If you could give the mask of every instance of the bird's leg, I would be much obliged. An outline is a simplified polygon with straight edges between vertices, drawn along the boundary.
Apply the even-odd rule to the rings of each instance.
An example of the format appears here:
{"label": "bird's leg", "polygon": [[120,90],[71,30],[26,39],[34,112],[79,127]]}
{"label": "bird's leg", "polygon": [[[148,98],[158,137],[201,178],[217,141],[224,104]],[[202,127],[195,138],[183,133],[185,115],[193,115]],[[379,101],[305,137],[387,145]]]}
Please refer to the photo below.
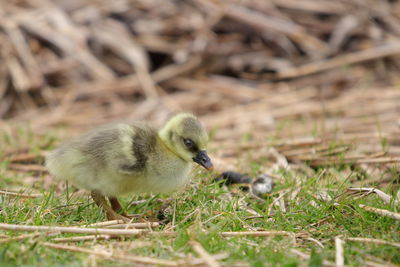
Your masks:
{"label": "bird's leg", "polygon": [[96,204],[103,209],[106,213],[107,219],[110,220],[122,220],[129,223],[130,219],[121,215],[120,215],[113,210],[108,204],[104,196],[98,192],[96,191],[91,191],[91,195]]}
{"label": "bird's leg", "polygon": [[113,210],[118,213],[125,217],[129,217],[128,216],[123,210],[123,208],[120,203],[116,197],[110,197],[108,198],[110,203]]}

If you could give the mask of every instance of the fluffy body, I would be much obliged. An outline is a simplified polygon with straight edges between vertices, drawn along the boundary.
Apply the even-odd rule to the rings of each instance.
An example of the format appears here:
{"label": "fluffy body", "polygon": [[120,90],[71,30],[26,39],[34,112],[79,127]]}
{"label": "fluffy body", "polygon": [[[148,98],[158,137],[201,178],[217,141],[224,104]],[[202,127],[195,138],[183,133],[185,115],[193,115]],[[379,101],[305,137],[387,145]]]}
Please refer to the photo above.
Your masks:
{"label": "fluffy body", "polygon": [[[184,185],[188,180],[188,175],[192,165],[186,158],[170,148],[171,142],[164,140],[160,133],[150,125],[142,123],[126,124],[121,123],[101,127],[66,143],[48,155],[46,165],[50,173],[58,179],[68,180],[77,187],[98,192],[106,196],[117,196],[129,193],[138,193],[151,192],[155,193],[172,191]],[[170,137],[173,133],[164,133]]]}

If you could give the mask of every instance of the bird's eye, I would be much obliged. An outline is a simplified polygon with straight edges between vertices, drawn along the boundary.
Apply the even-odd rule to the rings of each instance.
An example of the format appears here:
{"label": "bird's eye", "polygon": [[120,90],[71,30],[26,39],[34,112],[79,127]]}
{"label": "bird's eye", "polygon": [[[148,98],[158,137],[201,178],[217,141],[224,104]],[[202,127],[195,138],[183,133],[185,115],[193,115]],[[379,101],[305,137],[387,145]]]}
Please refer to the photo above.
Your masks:
{"label": "bird's eye", "polygon": [[189,149],[191,149],[195,147],[195,146],[194,142],[190,139],[183,138],[185,139],[183,139],[185,146]]}

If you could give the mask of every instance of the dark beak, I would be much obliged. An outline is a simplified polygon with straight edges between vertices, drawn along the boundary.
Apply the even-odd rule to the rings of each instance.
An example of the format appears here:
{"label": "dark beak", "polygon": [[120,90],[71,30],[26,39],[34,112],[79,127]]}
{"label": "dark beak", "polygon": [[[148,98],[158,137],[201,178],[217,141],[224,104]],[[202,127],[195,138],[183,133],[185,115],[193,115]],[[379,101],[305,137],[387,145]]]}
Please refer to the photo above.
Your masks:
{"label": "dark beak", "polygon": [[203,150],[204,151],[199,151],[196,156],[196,157],[193,158],[193,161],[204,167],[204,168],[208,170],[212,170],[213,169],[213,165],[210,159],[207,154],[207,152]]}

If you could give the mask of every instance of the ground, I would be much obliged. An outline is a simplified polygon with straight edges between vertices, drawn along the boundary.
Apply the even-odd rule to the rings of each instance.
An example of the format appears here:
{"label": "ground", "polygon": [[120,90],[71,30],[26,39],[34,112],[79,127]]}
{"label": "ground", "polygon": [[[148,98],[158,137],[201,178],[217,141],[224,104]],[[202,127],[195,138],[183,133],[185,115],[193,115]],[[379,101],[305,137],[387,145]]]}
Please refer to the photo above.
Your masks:
{"label": "ground", "polygon": [[[381,182],[398,175],[396,167],[381,173],[381,177],[372,177],[356,164],[343,162],[333,165],[311,167],[306,164],[291,163],[286,166],[279,166],[273,171],[274,183],[273,191],[260,200],[238,186],[225,187],[214,180],[219,171],[208,173],[196,167],[192,173],[193,178],[185,188],[174,194],[133,196],[121,199],[129,214],[142,214],[138,221],[163,219],[165,223],[153,230],[157,232],[172,231],[176,232],[175,236],[145,235],[128,238],[104,240],[95,240],[65,243],[74,246],[88,248],[92,251],[112,251],[117,254],[146,256],[161,259],[167,259],[177,263],[189,257],[199,258],[190,243],[194,239],[210,254],[216,255],[220,264],[226,266],[320,266],[323,261],[327,265],[334,265],[336,258],[335,237],[343,241],[345,266],[358,266],[362,265],[377,266],[400,264],[400,224],[398,220],[364,210],[358,204],[392,211],[396,211],[398,206],[394,201],[398,187],[394,184]],[[60,142],[56,131],[40,135],[30,134],[28,130],[22,128],[15,131],[4,132],[1,137],[5,145],[0,168],[0,188],[35,196],[35,197],[0,195],[1,208],[0,219],[2,223],[24,225],[83,226],[106,220],[104,214],[93,202],[87,193],[54,181],[43,170],[35,171],[33,167],[42,163],[42,155]],[[2,266],[53,266],[57,265],[80,266],[127,266],[131,264],[125,260],[106,259],[85,253],[73,252],[46,247],[44,243],[62,237],[79,236],[75,234],[42,234],[15,241],[9,239],[26,233],[2,230],[0,242],[0,261]],[[267,156],[252,162],[252,150],[247,150],[235,156],[235,161],[248,164],[248,174],[253,177],[259,174],[263,166],[271,163]],[[348,193],[347,188],[359,186],[361,181],[370,181],[379,178],[368,187],[377,186],[393,198],[387,205],[377,194],[364,195]],[[269,236],[256,237],[248,236],[226,237],[222,232],[275,231]],[[350,237],[381,239],[394,244],[373,244],[362,241],[350,241]],[[31,164],[24,162],[25,170],[19,168],[17,155],[30,157]],[[169,200],[163,213],[164,218],[160,218],[161,204]],[[218,147],[213,146],[211,155],[218,154]],[[337,158],[339,162],[344,156],[338,153]],[[331,145],[331,151],[338,147]],[[140,204],[128,205],[133,202]]]}

